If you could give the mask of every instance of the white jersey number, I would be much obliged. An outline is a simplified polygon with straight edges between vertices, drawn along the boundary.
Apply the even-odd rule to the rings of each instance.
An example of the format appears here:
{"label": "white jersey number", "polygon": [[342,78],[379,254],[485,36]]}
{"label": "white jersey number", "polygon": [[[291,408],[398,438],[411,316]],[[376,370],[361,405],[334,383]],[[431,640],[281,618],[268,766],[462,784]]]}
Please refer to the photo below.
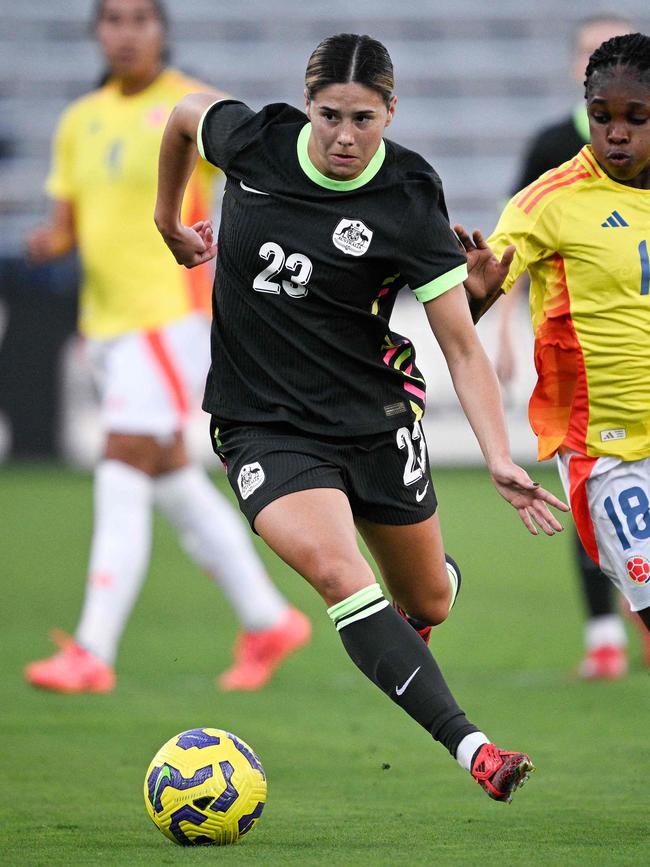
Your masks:
{"label": "white jersey number", "polygon": [[[286,257],[282,248],[274,242],[265,242],[259,250],[259,256],[270,263],[262,271],[258,273],[253,282],[254,291],[279,294],[282,288],[291,298],[302,298],[308,294],[307,284],[311,276],[313,268],[311,260],[302,253],[293,253]],[[284,267],[290,274],[290,280],[279,279],[278,276]]]}
{"label": "white jersey number", "polygon": [[402,450],[406,449],[407,453],[407,458],[403,476],[404,486],[409,486],[420,480],[424,475],[426,467],[426,447],[424,438],[422,434],[419,422],[415,422],[412,432],[406,427],[398,428],[396,435],[397,446]]}

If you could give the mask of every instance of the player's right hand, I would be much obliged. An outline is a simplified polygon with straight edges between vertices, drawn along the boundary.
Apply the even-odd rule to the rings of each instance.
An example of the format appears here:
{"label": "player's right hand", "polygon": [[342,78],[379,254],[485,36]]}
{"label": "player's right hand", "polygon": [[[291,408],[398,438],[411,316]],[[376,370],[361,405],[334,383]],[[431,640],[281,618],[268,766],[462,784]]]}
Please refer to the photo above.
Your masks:
{"label": "player's right hand", "polygon": [[216,256],[217,248],[214,242],[212,224],[211,220],[202,220],[189,227],[182,225],[172,234],[163,234],[163,238],[178,263],[189,269],[205,263],[211,260]]}

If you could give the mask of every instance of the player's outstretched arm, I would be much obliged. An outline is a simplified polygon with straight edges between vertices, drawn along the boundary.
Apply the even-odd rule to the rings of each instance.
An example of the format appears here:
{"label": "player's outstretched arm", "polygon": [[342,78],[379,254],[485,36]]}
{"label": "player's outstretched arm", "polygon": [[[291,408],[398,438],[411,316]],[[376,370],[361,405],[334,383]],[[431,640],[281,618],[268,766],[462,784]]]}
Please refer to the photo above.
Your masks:
{"label": "player's outstretched arm", "polygon": [[455,224],[454,229],[466,252],[468,260],[468,278],[463,282],[469,296],[470,311],[475,324],[492,305],[502,293],[501,287],[507,275],[515,253],[515,246],[507,246],[500,261],[494,254],[479,230],[474,230],[471,237],[461,224]]}
{"label": "player's outstretched arm", "polygon": [[459,285],[427,303],[425,307],[430,326],[445,356],[455,389],[466,416],[475,434],[498,492],[516,509],[523,523],[532,534],[538,535],[537,526],[548,536],[562,530],[562,526],[549,509],[549,505],[566,512],[570,508],[530,479],[524,470],[512,461],[498,382],[493,368],[481,344],[470,317],[463,286]]}
{"label": "player's outstretched arm", "polygon": [[563,530],[562,526],[549,509],[549,505],[563,512],[569,511],[569,507],[550,492],[531,480],[525,470],[512,462],[511,460],[495,462],[490,468],[492,479],[497,491],[515,508],[524,524],[533,535],[538,535],[537,525],[547,536]]}
{"label": "player's outstretched arm", "polygon": [[181,207],[186,187],[198,156],[196,141],[198,128],[202,115],[209,106],[225,95],[212,93],[198,93],[186,96],[175,106],[168,120],[162,139],[159,159],[158,188],[154,219],[157,227],[178,263],[191,268],[208,261],[216,255],[211,222],[205,219],[188,228],[181,223]]}

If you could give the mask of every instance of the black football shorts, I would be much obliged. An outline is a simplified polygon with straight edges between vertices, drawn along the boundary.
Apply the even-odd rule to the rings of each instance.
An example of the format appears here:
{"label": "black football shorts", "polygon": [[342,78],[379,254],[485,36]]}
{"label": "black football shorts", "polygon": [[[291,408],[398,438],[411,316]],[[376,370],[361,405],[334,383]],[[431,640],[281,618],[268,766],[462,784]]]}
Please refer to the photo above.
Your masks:
{"label": "black football shorts", "polygon": [[222,461],[242,511],[253,528],[256,516],[266,505],[289,493],[316,488],[334,488],[346,493],[354,516],[380,524],[401,525],[419,523],[435,513],[437,502],[432,482],[424,433],[419,423],[386,432],[366,436],[343,438],[308,434],[288,425],[278,424],[261,424],[219,423],[213,418],[211,424],[211,436],[213,448]]}

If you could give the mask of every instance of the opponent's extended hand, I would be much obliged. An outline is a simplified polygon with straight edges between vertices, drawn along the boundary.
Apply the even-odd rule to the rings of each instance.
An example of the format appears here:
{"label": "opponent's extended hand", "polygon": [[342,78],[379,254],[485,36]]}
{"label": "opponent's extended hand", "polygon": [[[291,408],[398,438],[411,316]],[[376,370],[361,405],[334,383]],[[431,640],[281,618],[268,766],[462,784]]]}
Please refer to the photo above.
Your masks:
{"label": "opponent's extended hand", "polygon": [[500,261],[495,255],[484,239],[480,230],[474,230],[471,237],[461,224],[455,224],[454,229],[467,254],[468,277],[464,282],[465,287],[473,298],[484,299],[489,297],[500,289],[507,275],[515,253],[515,248],[512,244],[506,248]]}
{"label": "opponent's extended hand", "polygon": [[510,461],[505,461],[498,465],[490,468],[494,484],[498,491],[517,511],[522,521],[531,534],[538,535],[538,526],[548,537],[562,531],[563,527],[549,509],[548,505],[564,512],[570,511],[569,506],[531,480],[525,470]]}
{"label": "opponent's extended hand", "polygon": [[163,234],[164,239],[178,263],[189,269],[209,261],[215,257],[217,252],[217,247],[214,242],[212,220],[202,220],[189,227],[182,225],[172,234]]}

